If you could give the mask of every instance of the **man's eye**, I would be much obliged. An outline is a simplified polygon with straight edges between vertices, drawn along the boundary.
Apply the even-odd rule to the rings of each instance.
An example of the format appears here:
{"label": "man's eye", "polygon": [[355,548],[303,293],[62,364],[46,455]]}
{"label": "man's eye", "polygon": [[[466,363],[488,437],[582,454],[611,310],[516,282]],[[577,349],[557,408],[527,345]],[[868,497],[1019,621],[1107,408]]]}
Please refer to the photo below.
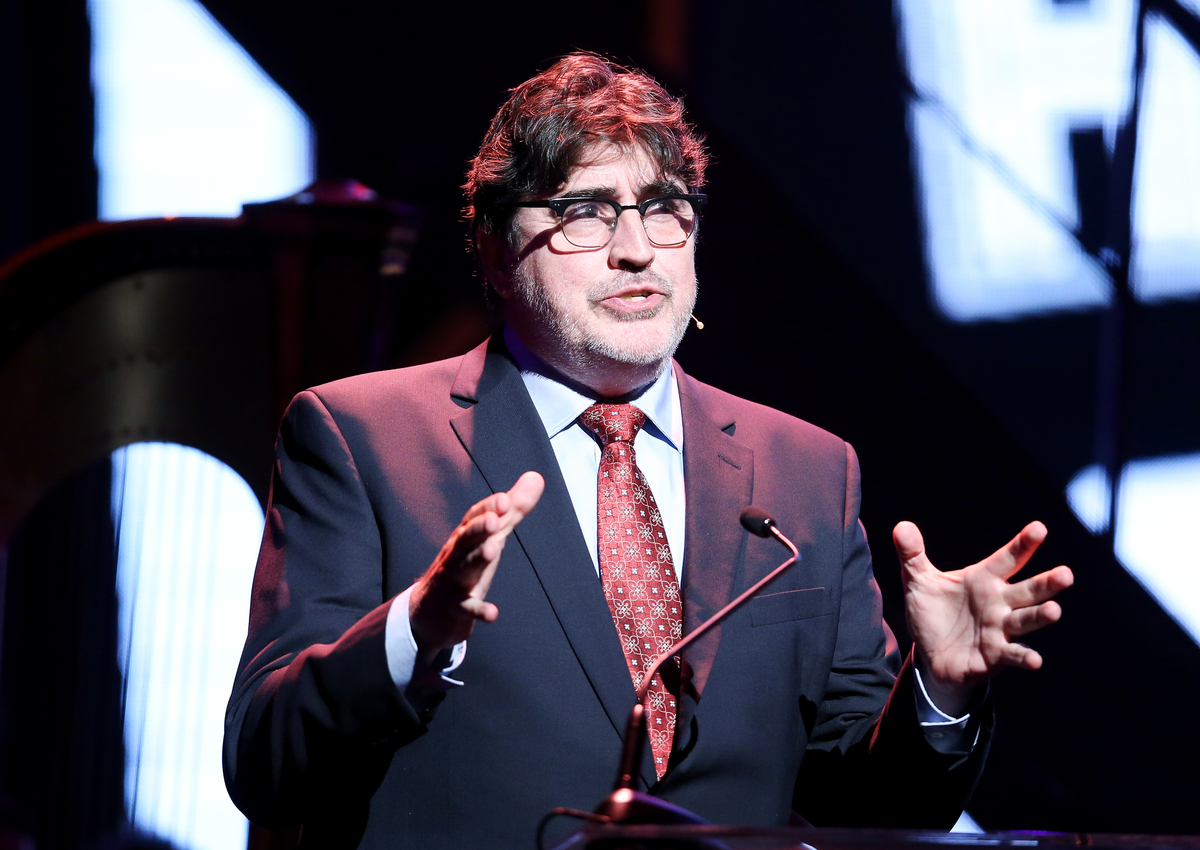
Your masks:
{"label": "man's eye", "polygon": [[646,210],[645,216],[662,215],[676,215],[690,213],[690,208],[688,202],[682,199],[666,198],[661,198],[653,200]]}
{"label": "man's eye", "polygon": [[584,201],[572,204],[565,209],[562,217],[564,221],[608,220],[612,218],[612,209],[608,204],[592,201]]}

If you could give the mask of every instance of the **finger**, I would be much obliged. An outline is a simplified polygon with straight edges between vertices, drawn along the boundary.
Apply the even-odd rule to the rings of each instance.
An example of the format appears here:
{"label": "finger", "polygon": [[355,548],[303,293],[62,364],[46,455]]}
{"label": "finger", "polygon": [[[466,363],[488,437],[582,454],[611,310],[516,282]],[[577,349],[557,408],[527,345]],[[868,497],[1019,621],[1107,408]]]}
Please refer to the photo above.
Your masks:
{"label": "finger", "polygon": [[489,538],[480,549],[480,556],[483,560],[483,567],[480,571],[473,587],[470,591],[471,596],[481,600],[485,598],[488,592],[499,565],[500,557],[509,532],[505,531]]}
{"label": "finger", "polygon": [[510,490],[493,494],[473,505],[464,515],[462,522],[464,524],[487,512],[492,512],[503,519],[505,524],[511,527],[517,523],[534,508],[544,489],[544,480],[538,472],[528,471],[521,476]]}
{"label": "finger", "polygon": [[1014,609],[1037,605],[1050,599],[1059,592],[1071,586],[1074,580],[1073,572],[1067,567],[1061,566],[1017,583],[1010,585],[1005,594],[1005,601]]}
{"label": "finger", "polygon": [[544,480],[540,474],[531,471],[523,474],[509,492],[509,509],[499,520],[499,526],[480,546],[479,554],[482,559],[480,572],[474,579],[473,595],[483,598],[487,593],[499,562],[499,558],[508,536],[516,526],[536,505],[544,489]]}
{"label": "finger", "polygon": [[1022,568],[1045,539],[1048,531],[1041,522],[1036,521],[1028,524],[1010,541],[990,556],[983,562],[988,571],[1001,578],[1007,579]]}
{"label": "finger", "polygon": [[473,505],[466,513],[463,520],[443,548],[442,552],[428,574],[435,583],[454,588],[481,601],[489,588],[507,537],[512,530],[536,505],[544,489],[544,479],[537,472],[527,472],[521,476],[510,491],[494,494]]}
{"label": "finger", "polygon": [[535,471],[526,471],[514,484],[507,494],[507,509],[502,515],[505,523],[510,528],[518,523],[531,512],[538,502],[544,490],[545,484],[543,477]]}
{"label": "finger", "polygon": [[1043,663],[1042,656],[1034,650],[1022,644],[1009,642],[1002,652],[1000,661],[1001,665],[1021,668],[1033,671],[1039,669]]}
{"label": "finger", "polygon": [[902,581],[905,586],[920,573],[936,569],[926,556],[924,541],[920,531],[914,523],[902,520],[893,530],[893,541],[901,566]]}
{"label": "finger", "polygon": [[[502,543],[512,529],[534,509],[544,489],[544,479],[538,472],[530,471],[523,474],[516,482],[511,490],[505,493],[495,494],[498,503],[502,504],[503,510],[497,512],[498,522],[494,528],[489,526],[488,533],[490,537]],[[504,497],[501,501],[498,497]]]}
{"label": "finger", "polygon": [[495,604],[473,597],[467,597],[461,604],[463,610],[479,621],[490,623],[494,622],[497,618],[499,613],[498,608]]}
{"label": "finger", "polygon": [[[494,524],[489,522],[486,527],[487,537],[481,540],[475,526],[470,526],[471,533],[463,535],[463,550],[464,566],[470,569],[472,592],[481,598],[486,594],[498,564],[498,560],[508,536],[519,522],[534,509],[544,490],[544,478],[538,473],[530,470],[521,476],[510,491],[502,495],[507,497],[503,502],[506,509],[504,514],[499,516]],[[478,547],[472,551],[469,547],[478,540]]]}
{"label": "finger", "polygon": [[491,495],[471,506],[464,515],[460,525],[465,524],[485,513],[491,512],[499,516],[505,513],[510,508],[508,492],[499,492]]}
{"label": "finger", "polygon": [[1058,603],[1053,601],[1047,601],[1038,606],[1023,608],[1013,612],[1004,619],[1004,630],[1007,636],[1014,637],[1021,636],[1037,630],[1057,621],[1061,618],[1062,610]]}
{"label": "finger", "polygon": [[452,537],[453,545],[450,555],[452,560],[460,562],[466,559],[486,541],[492,536],[503,531],[503,524],[501,519],[495,512],[489,511],[461,524]]}
{"label": "finger", "polygon": [[491,512],[479,516],[459,527],[448,543],[448,550],[438,566],[438,572],[450,579],[453,584],[466,592],[470,592],[490,563],[499,557],[507,531],[503,527],[501,519]]}

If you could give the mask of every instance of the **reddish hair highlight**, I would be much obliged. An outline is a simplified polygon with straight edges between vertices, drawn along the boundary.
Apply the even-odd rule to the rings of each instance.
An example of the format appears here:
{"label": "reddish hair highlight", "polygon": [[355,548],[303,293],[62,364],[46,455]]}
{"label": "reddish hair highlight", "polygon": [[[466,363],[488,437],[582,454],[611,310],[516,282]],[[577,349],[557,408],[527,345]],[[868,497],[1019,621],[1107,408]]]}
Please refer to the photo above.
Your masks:
{"label": "reddish hair highlight", "polygon": [[643,71],[618,65],[592,52],[579,52],[568,55],[515,89],[494,117],[478,153],[472,161],[464,187],[468,203],[466,214],[472,239],[481,226],[506,235],[514,211],[501,205],[551,192],[566,182],[588,148],[598,142],[608,142],[622,147],[643,146],[665,176],[681,180],[691,192],[702,189],[708,158],[701,135],[685,121],[683,104]]}

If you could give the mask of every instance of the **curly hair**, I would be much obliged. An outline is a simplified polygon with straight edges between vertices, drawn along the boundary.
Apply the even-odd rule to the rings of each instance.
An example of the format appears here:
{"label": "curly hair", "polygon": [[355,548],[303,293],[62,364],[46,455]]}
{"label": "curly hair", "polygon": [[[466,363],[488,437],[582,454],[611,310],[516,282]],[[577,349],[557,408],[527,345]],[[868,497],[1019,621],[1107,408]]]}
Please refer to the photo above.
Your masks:
{"label": "curly hair", "polygon": [[553,191],[563,184],[588,147],[601,140],[623,147],[642,145],[665,175],[681,180],[691,192],[702,189],[708,158],[701,134],[685,121],[683,104],[643,71],[618,65],[593,52],[575,52],[564,57],[543,72],[515,88],[494,117],[477,155],[472,161],[464,188],[468,204],[465,213],[473,245],[480,226],[508,237],[513,211],[502,204]]}

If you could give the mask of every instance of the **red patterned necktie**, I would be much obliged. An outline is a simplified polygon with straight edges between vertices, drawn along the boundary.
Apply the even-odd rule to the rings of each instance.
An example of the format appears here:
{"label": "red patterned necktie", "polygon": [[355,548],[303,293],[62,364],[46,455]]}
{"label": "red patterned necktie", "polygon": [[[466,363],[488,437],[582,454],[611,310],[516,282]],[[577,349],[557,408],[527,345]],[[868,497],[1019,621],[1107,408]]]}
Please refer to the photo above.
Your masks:
{"label": "red patterned necktie", "polygon": [[[654,660],[680,639],[682,626],[680,590],[662,518],[648,484],[636,464],[632,441],[645,422],[645,413],[628,404],[594,404],[580,416],[580,422],[596,436],[602,447],[597,489],[598,557],[602,583],[635,687]],[[677,695],[667,688],[661,672],[652,679],[647,701],[647,723],[657,776],[661,779],[666,771],[675,727]]]}

